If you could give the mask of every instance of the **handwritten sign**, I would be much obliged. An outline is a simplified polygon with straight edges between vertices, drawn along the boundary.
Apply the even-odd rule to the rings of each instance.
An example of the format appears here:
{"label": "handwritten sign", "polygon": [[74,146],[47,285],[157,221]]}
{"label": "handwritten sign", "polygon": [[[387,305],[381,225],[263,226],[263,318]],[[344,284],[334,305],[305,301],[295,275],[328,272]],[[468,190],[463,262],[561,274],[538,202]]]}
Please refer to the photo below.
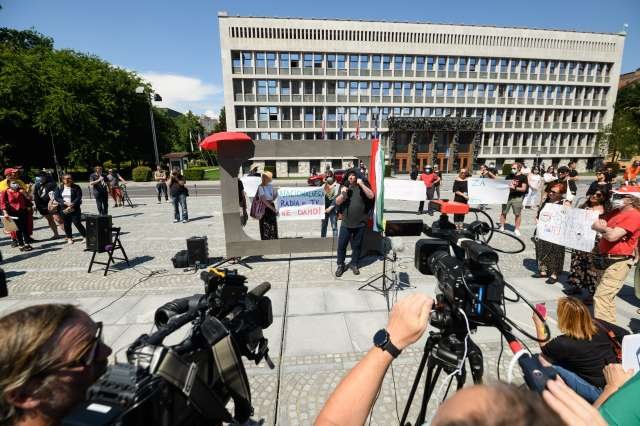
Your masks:
{"label": "handwritten sign", "polygon": [[468,191],[469,197],[468,204],[472,205],[487,204],[504,204],[508,202],[509,188],[509,181],[486,178],[468,178]]}
{"label": "handwritten sign", "polygon": [[417,181],[401,179],[384,179],[384,198],[387,199],[414,201],[424,201],[426,198],[426,187],[422,181]]}
{"label": "handwritten sign", "polygon": [[324,218],[324,191],[320,188],[286,187],[278,189],[277,207],[279,214],[279,220],[316,220]]}
{"label": "handwritten sign", "polygon": [[251,176],[244,176],[240,178],[243,184],[245,192],[248,198],[253,198],[257,191],[258,187],[261,183],[261,177]]}
{"label": "handwritten sign", "polygon": [[540,214],[536,230],[536,234],[539,239],[578,250],[589,252],[593,249],[595,242],[596,232],[591,229],[592,224],[598,217],[598,213],[591,210],[572,208],[556,204],[546,204]]}

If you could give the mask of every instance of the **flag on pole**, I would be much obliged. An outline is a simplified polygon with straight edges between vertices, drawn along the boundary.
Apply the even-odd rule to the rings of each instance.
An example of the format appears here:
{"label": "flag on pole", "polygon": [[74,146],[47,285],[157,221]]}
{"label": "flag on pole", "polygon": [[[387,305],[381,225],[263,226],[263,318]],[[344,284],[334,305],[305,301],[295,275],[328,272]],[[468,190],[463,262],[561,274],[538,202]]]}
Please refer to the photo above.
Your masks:
{"label": "flag on pole", "polygon": [[356,130],[355,135],[355,139],[359,140],[360,138],[360,118],[358,117]]}
{"label": "flag on pole", "polygon": [[189,132],[189,139],[191,150],[192,153],[194,150],[193,144],[192,133],[190,129]]}
{"label": "flag on pole", "polygon": [[322,124],[322,139],[326,139],[326,117],[324,112],[323,111]]}
{"label": "flag on pole", "polygon": [[379,114],[377,114],[374,118],[374,132],[373,139],[378,139],[379,135],[378,134],[378,120]]}
{"label": "flag on pole", "polygon": [[343,119],[343,115],[341,114],[340,114],[339,123],[339,138],[337,138],[341,140],[344,139]]}
{"label": "flag on pole", "polygon": [[371,185],[371,188],[375,195],[375,199],[373,213],[373,231],[377,232],[381,232],[384,230],[383,225],[384,201],[384,154],[380,140],[376,138],[372,140],[369,170],[369,181]]}

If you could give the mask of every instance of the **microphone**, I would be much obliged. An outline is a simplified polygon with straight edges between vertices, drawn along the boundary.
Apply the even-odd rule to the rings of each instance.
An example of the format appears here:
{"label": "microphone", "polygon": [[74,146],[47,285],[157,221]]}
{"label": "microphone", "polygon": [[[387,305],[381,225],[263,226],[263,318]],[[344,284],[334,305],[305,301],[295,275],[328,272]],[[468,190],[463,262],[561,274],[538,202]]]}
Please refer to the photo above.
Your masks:
{"label": "microphone", "polygon": [[401,240],[397,239],[391,238],[391,247],[393,251],[397,253],[402,252],[404,251],[405,247],[404,243]]}

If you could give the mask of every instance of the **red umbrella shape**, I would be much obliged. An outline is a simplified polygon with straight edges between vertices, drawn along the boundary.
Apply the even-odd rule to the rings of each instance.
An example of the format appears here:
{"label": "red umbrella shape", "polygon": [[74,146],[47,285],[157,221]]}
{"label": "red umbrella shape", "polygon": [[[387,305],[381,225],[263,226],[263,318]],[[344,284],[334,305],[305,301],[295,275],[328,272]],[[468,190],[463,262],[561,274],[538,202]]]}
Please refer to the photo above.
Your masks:
{"label": "red umbrella shape", "polygon": [[252,140],[249,136],[244,133],[240,132],[220,132],[207,136],[200,144],[200,148],[205,150],[218,151],[218,143],[222,141],[247,142],[251,142]]}

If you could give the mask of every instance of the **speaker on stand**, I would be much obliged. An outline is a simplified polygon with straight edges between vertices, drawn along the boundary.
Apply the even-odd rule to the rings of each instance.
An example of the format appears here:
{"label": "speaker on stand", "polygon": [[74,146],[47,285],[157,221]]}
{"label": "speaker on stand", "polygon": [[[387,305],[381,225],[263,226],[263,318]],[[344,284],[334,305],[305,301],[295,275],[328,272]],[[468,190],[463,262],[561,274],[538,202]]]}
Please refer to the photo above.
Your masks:
{"label": "speaker on stand", "polygon": [[86,223],[86,251],[102,252],[106,251],[106,247],[112,244],[112,216],[108,215],[85,215]]}
{"label": "speaker on stand", "polygon": [[194,236],[186,240],[188,257],[188,266],[194,266],[199,265],[203,267],[207,265],[209,260],[208,243],[206,236],[200,237]]}

